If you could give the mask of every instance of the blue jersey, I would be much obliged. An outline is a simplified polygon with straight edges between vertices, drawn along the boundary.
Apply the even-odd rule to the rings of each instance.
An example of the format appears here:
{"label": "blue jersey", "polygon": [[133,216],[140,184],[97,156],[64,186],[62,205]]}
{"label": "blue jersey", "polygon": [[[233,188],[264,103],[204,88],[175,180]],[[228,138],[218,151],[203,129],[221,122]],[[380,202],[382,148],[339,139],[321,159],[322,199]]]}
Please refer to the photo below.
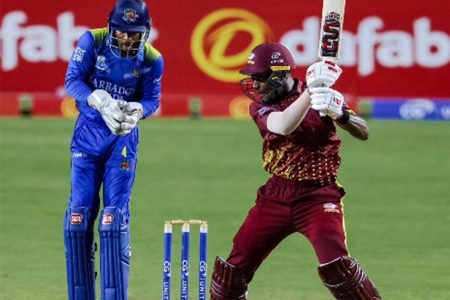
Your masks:
{"label": "blue jersey", "polygon": [[71,188],[71,194],[69,200],[69,207],[87,207],[94,217],[98,214],[99,202],[99,190],[103,183],[104,206],[119,207],[127,220],[129,216],[129,204],[136,167],[139,138],[139,129],[137,125],[128,135],[116,135],[111,132],[99,112],[88,105],[87,99],[94,89],[101,89],[107,91],[114,99],[120,99],[130,102],[141,102],[144,112],[143,118],[148,117],[158,109],[160,103],[161,81],[163,70],[163,59],[160,53],[147,43],[135,58],[116,57],[109,47],[109,34],[106,27],[85,32],[81,37],[69,63],[65,81],[66,91],[75,98],[80,115],[75,125],[71,146],[72,157]]}
{"label": "blue jersey", "polygon": [[107,42],[109,33],[106,27],[85,32],[81,37],[69,63],[65,81],[66,90],[76,101],[77,107],[81,115],[99,124],[104,124],[100,112],[88,106],[87,99],[94,89],[102,89],[108,92],[113,98],[122,100],[139,102],[143,105],[145,118],[151,115],[160,107],[161,79],[163,71],[163,59],[160,53],[147,42],[143,50],[134,58],[124,58],[116,57],[109,48]]}
{"label": "blue jersey", "polygon": [[[64,225],[64,233],[68,289],[69,300],[81,299],[92,300],[96,298],[94,227],[103,199],[103,206],[98,223],[98,229],[100,245],[100,277],[101,299],[128,299],[128,282],[130,259],[130,241],[129,228],[131,195],[136,172],[139,141],[139,131],[138,120],[129,116],[131,108],[139,107],[139,112],[133,111],[134,116],[141,115],[139,102],[143,111],[142,118],[147,118],[159,108],[163,67],[163,58],[157,50],[143,40],[150,33],[151,21],[146,4],[141,0],[119,0],[109,15],[107,28],[89,30],[81,36],[69,62],[65,80],[66,91],[76,100],[77,107],[80,112],[73,131],[71,146],[71,185]],[[113,105],[116,111],[104,109],[102,115],[96,108],[89,106],[88,99],[94,90],[105,91],[114,99],[132,103],[126,106],[111,102],[102,104]],[[127,113],[129,118],[112,125],[112,118],[119,118],[121,113],[124,118]],[[115,124],[122,129],[117,132]],[[138,41],[136,31],[141,34]]]}

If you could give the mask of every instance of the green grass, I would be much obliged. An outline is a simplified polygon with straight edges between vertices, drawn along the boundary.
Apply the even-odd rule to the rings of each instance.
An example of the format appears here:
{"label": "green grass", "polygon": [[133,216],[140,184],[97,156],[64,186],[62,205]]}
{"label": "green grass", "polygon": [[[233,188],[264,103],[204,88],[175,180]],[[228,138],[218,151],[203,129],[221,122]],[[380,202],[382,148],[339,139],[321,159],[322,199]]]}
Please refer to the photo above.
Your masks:
{"label": "green grass", "polygon": [[[376,284],[385,299],[426,299],[439,300],[450,299],[450,123],[371,122],[371,138],[366,142],[359,142],[343,134],[343,162],[339,181],[348,189],[345,202],[348,242],[352,255],[357,258]],[[217,120],[152,120],[142,123],[139,163],[132,201],[132,262],[129,294],[131,300],[152,300],[161,299],[163,220],[177,218],[196,218],[209,220],[209,276],[215,255],[227,256],[235,233],[255,200],[255,190],[267,179],[260,162],[260,137],[251,121]],[[63,218],[70,186],[70,140],[74,121],[61,119],[0,119],[0,299],[66,299],[65,263],[63,249]],[[311,247],[303,236],[294,235],[286,239],[261,266],[250,286],[250,299],[324,300],[333,298],[322,285],[316,273],[317,261]],[[196,251],[192,247],[191,299],[195,299]],[[173,273],[173,299],[178,298],[179,276],[176,268]],[[175,236],[174,264],[179,265],[179,236]],[[198,240],[193,234],[193,245]]]}

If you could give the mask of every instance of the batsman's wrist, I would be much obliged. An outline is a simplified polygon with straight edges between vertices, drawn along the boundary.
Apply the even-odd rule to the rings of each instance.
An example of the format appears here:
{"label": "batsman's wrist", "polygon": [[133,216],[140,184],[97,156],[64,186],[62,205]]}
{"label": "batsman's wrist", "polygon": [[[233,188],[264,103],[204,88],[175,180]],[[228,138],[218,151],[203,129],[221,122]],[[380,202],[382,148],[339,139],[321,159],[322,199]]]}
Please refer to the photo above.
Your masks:
{"label": "batsman's wrist", "polygon": [[336,122],[340,123],[341,124],[345,124],[349,122],[350,118],[350,114],[347,110],[343,110],[343,113],[341,117],[336,120]]}

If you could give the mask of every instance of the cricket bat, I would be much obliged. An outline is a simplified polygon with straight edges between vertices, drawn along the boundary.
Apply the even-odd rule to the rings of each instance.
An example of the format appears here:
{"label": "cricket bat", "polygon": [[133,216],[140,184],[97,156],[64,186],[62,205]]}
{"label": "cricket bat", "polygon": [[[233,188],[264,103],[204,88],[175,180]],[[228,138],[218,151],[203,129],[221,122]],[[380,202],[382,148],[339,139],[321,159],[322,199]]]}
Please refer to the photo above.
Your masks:
{"label": "cricket bat", "polygon": [[343,31],[343,25],[345,9],[345,4],[346,0],[323,0],[323,4],[320,35],[319,44],[318,56],[323,60],[332,60],[334,61],[339,59],[340,51],[341,40]]}
{"label": "cricket bat", "polygon": [[[321,24],[321,29],[320,33],[318,55],[321,60],[330,60],[334,61],[339,60],[341,40],[343,32],[343,25],[345,9],[345,4],[346,0],[323,0],[323,4]],[[320,117],[325,117],[324,113],[320,112]]]}

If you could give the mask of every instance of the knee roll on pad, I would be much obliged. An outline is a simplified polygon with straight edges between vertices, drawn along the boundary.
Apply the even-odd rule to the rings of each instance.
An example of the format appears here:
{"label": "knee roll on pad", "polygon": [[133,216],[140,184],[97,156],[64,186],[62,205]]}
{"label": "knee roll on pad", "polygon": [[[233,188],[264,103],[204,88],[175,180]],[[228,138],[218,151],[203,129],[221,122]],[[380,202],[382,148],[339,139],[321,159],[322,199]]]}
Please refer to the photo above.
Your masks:
{"label": "knee roll on pad", "polygon": [[89,224],[89,219],[90,213],[88,209],[84,207],[77,207],[73,208],[68,208],[65,213],[64,232],[65,250],[68,288],[68,300],[95,300],[95,245],[93,241],[93,231]]}
{"label": "knee roll on pad", "polygon": [[358,262],[352,258],[348,257],[339,257],[339,258],[328,263],[320,265],[318,269],[319,274],[325,286],[329,289],[336,299],[343,300],[382,300],[375,286],[361,268]]}
{"label": "knee roll on pad", "polygon": [[241,271],[234,266],[219,257],[216,257],[214,269],[212,276],[211,285],[211,300],[247,300],[247,288],[248,284],[244,276]]}
{"label": "knee roll on pad", "polygon": [[99,222],[100,247],[101,293],[101,299],[106,300],[127,300],[129,266],[130,260],[129,225],[124,219],[122,212],[119,208],[113,207],[106,207],[102,210]]}

